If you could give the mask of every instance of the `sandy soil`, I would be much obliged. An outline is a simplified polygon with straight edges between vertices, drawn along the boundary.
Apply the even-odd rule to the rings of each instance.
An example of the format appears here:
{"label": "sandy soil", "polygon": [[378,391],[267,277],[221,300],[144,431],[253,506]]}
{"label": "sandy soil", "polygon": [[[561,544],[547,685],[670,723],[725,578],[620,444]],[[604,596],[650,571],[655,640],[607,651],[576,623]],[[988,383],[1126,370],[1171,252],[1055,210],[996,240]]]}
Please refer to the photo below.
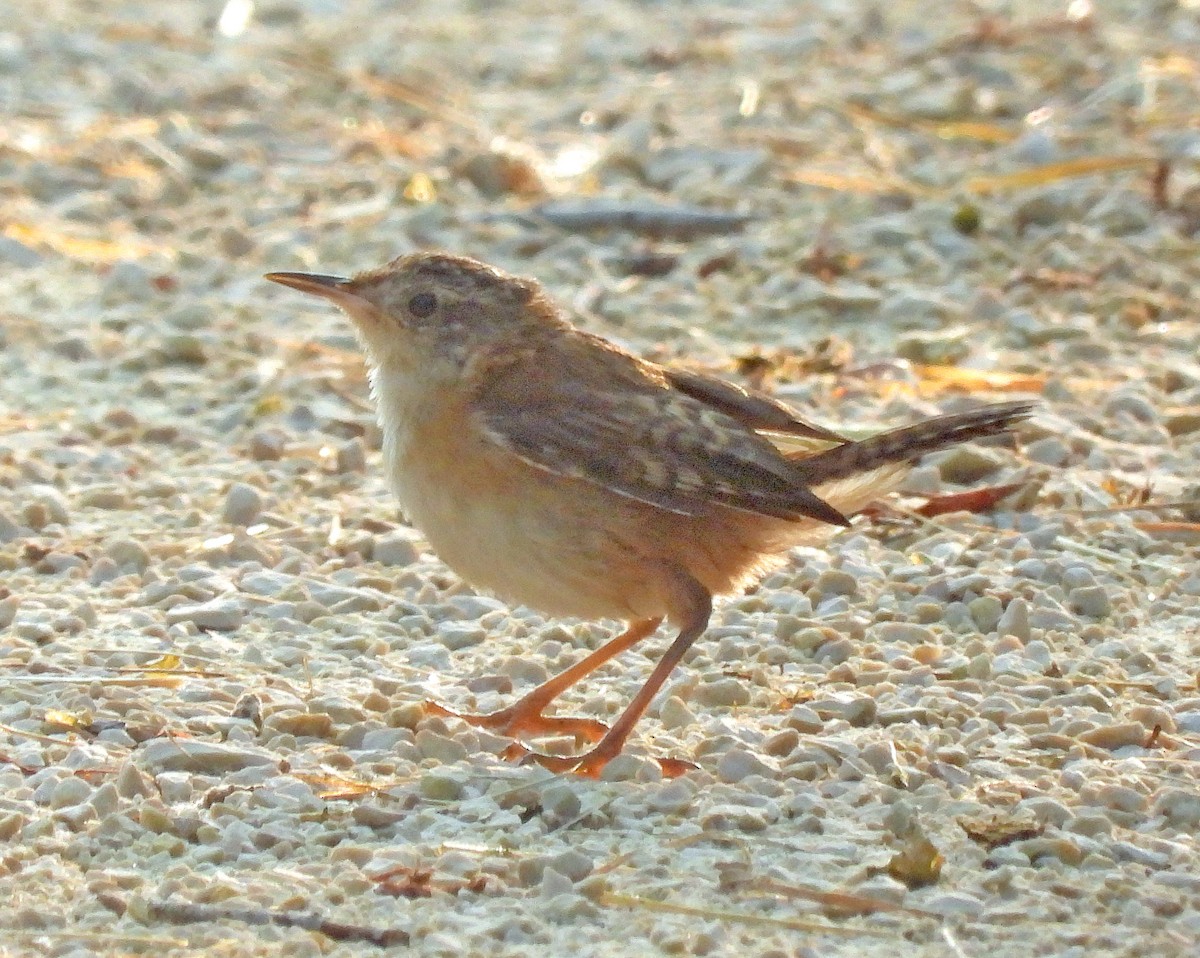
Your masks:
{"label": "sandy soil", "polygon": [[[12,4],[0,33],[0,417],[0,955],[369,955],[389,947],[424,955],[1098,956],[1195,954],[1200,933],[1200,563],[1200,327],[1195,304],[1200,220],[1200,10],[1191,2],[1009,3],[984,16],[959,5],[760,2],[428,3],[304,0],[219,5],[48,0],[35,15]],[[360,355],[347,324],[332,311],[260,280],[264,270],[354,271],[425,246],[467,253],[542,280],[582,324],[645,355],[750,378],[834,429],[862,434],[979,400],[1038,395],[1042,408],[1016,439],[934,456],[914,472],[902,497],[728,602],[602,782],[589,782],[501,762],[504,739],[422,712],[430,696],[468,710],[496,708],[605,640],[614,624],[554,621],[471,592],[407,528],[385,489]],[[569,695],[563,711],[614,716],[651,668],[661,636]],[[1019,482],[995,510],[921,519],[906,510],[934,496]],[[688,757],[699,770],[664,781],[653,756]],[[615,202],[634,204],[613,229],[580,226],[580,211],[611,221]],[[707,210],[697,220],[654,203]]]}

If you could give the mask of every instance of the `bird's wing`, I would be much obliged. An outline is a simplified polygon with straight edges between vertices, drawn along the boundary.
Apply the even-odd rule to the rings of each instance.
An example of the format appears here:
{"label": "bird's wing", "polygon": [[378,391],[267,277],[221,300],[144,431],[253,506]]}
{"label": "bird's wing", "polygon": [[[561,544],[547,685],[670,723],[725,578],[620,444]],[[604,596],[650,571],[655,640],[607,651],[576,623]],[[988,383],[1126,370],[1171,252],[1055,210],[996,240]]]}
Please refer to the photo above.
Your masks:
{"label": "bird's wing", "polygon": [[848,442],[845,438],[833,432],[799,419],[791,409],[783,403],[759,392],[743,388],[717,377],[692,371],[664,368],[662,372],[668,382],[677,389],[710,407],[726,414],[751,429],[842,443]]}
{"label": "bird's wing", "polygon": [[565,477],[584,480],[616,494],[680,514],[697,515],[717,506],[791,520],[809,517],[832,524],[847,525],[845,516],[810,491],[799,472],[771,443],[734,418],[675,388],[623,353],[601,354],[593,342],[585,342],[577,349],[563,349],[561,342],[553,353],[554,367],[536,351],[510,356],[493,368],[488,387],[473,397],[472,412],[488,440],[536,468]]}

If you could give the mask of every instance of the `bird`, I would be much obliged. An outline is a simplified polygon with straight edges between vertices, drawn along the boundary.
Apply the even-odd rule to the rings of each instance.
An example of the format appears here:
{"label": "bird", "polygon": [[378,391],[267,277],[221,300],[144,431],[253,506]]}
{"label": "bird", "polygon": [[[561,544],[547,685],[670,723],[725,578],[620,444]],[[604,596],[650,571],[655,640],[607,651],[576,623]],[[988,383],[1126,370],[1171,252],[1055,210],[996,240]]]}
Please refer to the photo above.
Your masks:
{"label": "bird", "polygon": [[[573,324],[540,284],[462,255],[420,250],[349,277],[307,272],[270,272],[264,278],[335,304],[350,318],[364,347],[381,432],[383,467],[404,514],[446,565],[473,587],[551,616],[623,621],[625,631],[504,709],[484,715],[463,714],[433,702],[426,707],[502,733],[514,742],[503,754],[559,771],[594,778],[622,751],[637,723],[685,654],[707,629],[715,598],[737,593],[786,561],[788,549],[850,524],[850,516],[897,486],[920,456],[964,441],[1005,432],[1032,413],[1034,403],[1017,399],[936,417],[854,441],[810,422],[771,396],[701,372],[659,365]],[[650,636],[665,620],[678,631],[635,696],[610,725],[585,717],[546,715],[555,698],[619,654]],[[573,735],[591,747],[574,755],[548,755],[523,744],[526,738],[554,732]],[[691,764],[662,759],[664,770],[676,775]]]}

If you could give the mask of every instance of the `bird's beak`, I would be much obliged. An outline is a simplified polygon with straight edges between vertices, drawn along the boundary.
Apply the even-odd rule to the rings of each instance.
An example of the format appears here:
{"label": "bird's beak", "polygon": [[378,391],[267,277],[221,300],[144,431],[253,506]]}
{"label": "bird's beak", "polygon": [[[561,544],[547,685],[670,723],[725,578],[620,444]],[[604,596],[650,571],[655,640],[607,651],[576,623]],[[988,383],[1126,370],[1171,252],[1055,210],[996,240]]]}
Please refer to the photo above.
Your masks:
{"label": "bird's beak", "polygon": [[338,302],[342,301],[347,295],[352,295],[347,287],[351,280],[341,276],[299,272],[272,272],[265,275],[264,279],[307,293]]}
{"label": "bird's beak", "polygon": [[265,275],[265,279],[329,301],[346,313],[355,324],[365,331],[373,329],[381,322],[383,315],[371,301],[361,293],[361,286],[352,279],[334,275],[299,272],[272,272]]}

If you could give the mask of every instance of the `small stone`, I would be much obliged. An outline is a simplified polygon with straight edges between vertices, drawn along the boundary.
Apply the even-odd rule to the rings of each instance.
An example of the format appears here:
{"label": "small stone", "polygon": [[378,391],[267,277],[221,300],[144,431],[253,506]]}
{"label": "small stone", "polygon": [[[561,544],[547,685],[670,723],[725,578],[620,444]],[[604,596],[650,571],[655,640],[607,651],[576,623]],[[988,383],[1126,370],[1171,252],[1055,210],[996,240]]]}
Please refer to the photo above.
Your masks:
{"label": "small stone", "polygon": [[394,804],[383,804],[372,800],[355,805],[351,813],[351,818],[356,824],[373,829],[381,829],[393,827],[410,818],[412,814],[409,810],[398,807]]}
{"label": "small stone", "polygon": [[737,707],[747,705],[750,700],[750,693],[742,681],[732,677],[722,676],[702,683],[695,691],[695,698],[703,705],[710,707]]}
{"label": "small stone", "polygon": [[941,455],[936,464],[944,481],[953,483],[966,484],[977,482],[997,472],[1005,463],[1004,458],[996,453],[978,446],[959,446]]}
{"label": "small stone", "polygon": [[415,740],[417,747],[423,756],[444,764],[451,764],[465,760],[468,755],[467,749],[458,741],[448,736],[440,734],[429,729],[421,729],[416,733]]}
{"label": "small stone", "polygon": [[818,713],[808,705],[794,705],[785,721],[786,726],[795,730],[801,734],[817,734],[824,728],[824,722]]}
{"label": "small stone", "polygon": [[658,813],[666,815],[674,815],[681,814],[687,810],[695,800],[696,792],[695,786],[685,778],[678,778],[665,781],[654,791],[650,793],[647,800],[650,808]]}
{"label": "small stone", "polygon": [[17,538],[21,533],[21,528],[7,513],[0,511],[0,544],[9,542]]}
{"label": "small stone", "polygon": [[403,530],[395,530],[375,538],[372,549],[372,556],[375,561],[390,567],[401,567],[413,564],[420,556],[420,551],[413,533]]}
{"label": "small stone", "polygon": [[27,816],[18,812],[0,813],[0,841],[11,842],[24,828],[28,822]]}
{"label": "small stone", "polygon": [[269,728],[300,737],[331,738],[334,730],[332,719],[328,714],[312,712],[289,711],[273,714],[266,723]]}
{"label": "small stone", "polygon": [[152,292],[152,277],[149,271],[139,263],[127,259],[117,261],[108,272],[104,282],[103,301],[112,304],[143,300]]}
{"label": "small stone", "polygon": [[232,485],[226,496],[222,517],[225,522],[235,525],[248,526],[252,524],[260,517],[263,506],[262,495],[255,487],[239,482]]}
{"label": "small stone", "polygon": [[1146,397],[1138,393],[1125,390],[1118,390],[1105,402],[1104,411],[1106,416],[1115,416],[1120,413],[1124,413],[1141,422],[1150,423],[1155,423],[1159,420],[1158,412]]}
{"label": "small stone", "polygon": [[739,832],[754,833],[763,831],[767,826],[766,814],[760,809],[730,804],[717,804],[708,808],[700,818],[698,823],[704,831],[721,832]]}
{"label": "small stone", "polygon": [[658,718],[663,727],[670,730],[692,726],[696,721],[696,715],[678,695],[672,695],[665,699],[660,707]]}
{"label": "small stone", "polygon": [[1200,430],[1200,408],[1194,408],[1170,413],[1165,417],[1164,424],[1169,434],[1175,437],[1189,435]]}
{"label": "small stone", "polygon": [[966,330],[960,327],[927,332],[916,331],[905,334],[897,340],[896,351],[901,358],[925,365],[954,365],[970,354],[971,348]]}
{"label": "small stone", "polygon": [[537,157],[529,147],[507,141],[496,141],[489,147],[469,153],[456,164],[454,172],[472,183],[482,196],[489,198],[497,198],[509,193],[524,196],[541,196],[547,191],[542,178]]}
{"label": "small stone", "polygon": [[94,358],[94,353],[88,341],[80,336],[69,336],[54,340],[50,348],[56,354],[75,363]]}
{"label": "small stone", "polygon": [[551,858],[547,865],[574,882],[578,882],[590,875],[594,867],[592,859],[576,849],[568,849]]}
{"label": "small stone", "polygon": [[249,440],[249,455],[257,461],[277,461],[282,458],[287,445],[287,435],[284,431],[277,429],[266,429],[254,433]]}
{"label": "small stone", "polygon": [[38,266],[42,261],[41,255],[31,248],[10,237],[0,235],[0,262],[6,266],[26,269]]}
{"label": "small stone", "polygon": [[1093,801],[1105,807],[1125,812],[1142,812],[1147,804],[1146,796],[1136,789],[1129,786],[1115,783],[1109,783],[1097,787],[1091,797]]}
{"label": "small stone", "polygon": [[130,799],[150,796],[157,793],[155,786],[142,772],[138,767],[131,762],[125,762],[118,771],[115,780],[115,786],[119,795],[123,798]]}
{"label": "small stone", "polygon": [[243,231],[233,227],[225,227],[218,235],[218,240],[221,250],[228,259],[238,259],[248,256],[255,248],[255,243],[252,237],[248,235]]}
{"label": "small stone", "polygon": [[1111,835],[1114,825],[1110,817],[1105,814],[1084,812],[1063,823],[1063,827],[1072,832],[1087,836],[1098,837]]}
{"label": "small stone", "polygon": [[1141,745],[1145,742],[1147,735],[1145,728],[1141,724],[1134,722],[1130,722],[1103,726],[1088,730],[1079,735],[1078,739],[1086,744],[1110,750],[1114,750],[1124,747]]}
{"label": "small stone", "polygon": [[1019,806],[1020,810],[1032,813],[1040,825],[1050,825],[1060,828],[1072,819],[1072,812],[1066,805],[1047,796],[1036,796],[1022,801]]}
{"label": "small stone", "polygon": [[65,526],[69,521],[69,506],[63,493],[53,486],[45,485],[34,485],[29,488],[30,502],[25,506],[24,517],[30,527],[38,531],[53,522]]}
{"label": "small stone", "polygon": [[278,759],[263,750],[248,746],[203,741],[195,739],[161,738],[151,740],[144,744],[138,752],[139,761],[155,773],[168,772],[187,772],[209,774],[220,774],[252,767],[275,765]]}
{"label": "small stone", "polygon": [[1200,824],[1200,794],[1194,789],[1167,787],[1160,792],[1154,804],[1154,814],[1163,815],[1175,827],[1184,829],[1193,835]]}
{"label": "small stone", "polygon": [[1031,636],[1028,605],[1023,598],[1015,598],[1010,601],[997,621],[995,629],[1000,636],[1012,636],[1025,643],[1030,642]]}
{"label": "small stone", "polygon": [[1032,461],[1055,467],[1064,465],[1071,454],[1069,446],[1062,440],[1055,436],[1047,436],[1029,443],[1024,449],[1025,456]]}
{"label": "small stone", "polygon": [[1060,221],[1078,218],[1079,212],[1074,196],[1067,191],[1050,189],[1033,196],[1018,204],[1014,212],[1014,220],[1019,232],[1030,226],[1046,227],[1057,225]]}
{"label": "small stone", "polygon": [[989,633],[995,629],[1002,616],[1003,607],[1000,601],[993,596],[980,596],[969,602],[967,607],[971,617],[980,631],[984,633]]}
{"label": "small stone", "polygon": [[90,799],[89,803],[98,817],[104,818],[116,812],[120,804],[121,797],[115,784],[110,781],[102,784],[94,791]]}
{"label": "small stone", "polygon": [[814,587],[823,595],[836,595],[851,596],[857,593],[857,581],[854,576],[841,570],[833,569],[826,569],[818,576]]}
{"label": "small stone", "polygon": [[170,333],[163,337],[160,351],[163,361],[170,363],[175,363],[191,365],[202,365],[208,361],[209,355],[209,347],[205,339],[198,335],[191,333]]}
{"label": "small stone", "polygon": [[231,631],[240,628],[244,618],[244,610],[237,600],[217,598],[203,603],[184,603],[173,607],[166,612],[166,619],[169,625],[184,622],[190,622],[200,629],[208,629],[216,631]]}
{"label": "small stone", "polygon": [[127,494],[119,488],[106,487],[89,489],[83,492],[79,499],[79,504],[84,507],[88,507],[106,510],[120,510],[129,508],[130,504]]}
{"label": "small stone", "polygon": [[1139,723],[1149,732],[1157,727],[1161,731],[1169,734],[1177,732],[1175,716],[1169,709],[1157,705],[1139,705],[1131,708],[1127,714],[1130,719]]}
{"label": "small stone", "polygon": [[105,554],[120,568],[128,567],[140,572],[145,570],[150,565],[150,556],[146,549],[134,540],[118,538],[109,541],[105,546]]}
{"label": "small stone", "polygon": [[465,684],[466,689],[476,695],[491,693],[496,693],[502,695],[509,695],[513,690],[513,684],[510,677],[502,675],[482,675],[467,680]]}
{"label": "small stone", "polygon": [[765,740],[762,747],[765,754],[778,758],[783,758],[790,754],[800,744],[800,734],[795,728],[787,727],[775,733]]}
{"label": "small stone", "polygon": [[463,784],[456,775],[449,774],[447,770],[442,768],[431,771],[422,776],[419,787],[422,797],[435,801],[455,801],[462,797],[463,790]]}
{"label": "small stone", "polygon": [[778,770],[765,762],[751,751],[741,747],[734,747],[725,753],[718,762],[717,773],[721,780],[728,783],[738,783],[752,774],[772,778],[777,775]]}
{"label": "small stone", "polygon": [[1068,596],[1068,601],[1074,610],[1084,615],[1098,619],[1108,617],[1112,611],[1111,603],[1107,590],[1101,586],[1088,586],[1072,589]]}
{"label": "small stone", "polygon": [[546,788],[542,794],[541,806],[549,824],[553,827],[558,827],[574,821],[580,816],[582,808],[579,796],[573,785],[564,781]]}
{"label": "small stone", "polygon": [[489,637],[489,631],[480,627],[453,622],[441,625],[438,630],[438,637],[452,652],[479,645]]}
{"label": "small stone", "polygon": [[922,902],[922,909],[944,916],[977,916],[983,912],[983,903],[979,898],[964,892],[947,892],[928,899]]}
{"label": "small stone", "polygon": [[357,746],[364,751],[377,751],[392,752],[413,741],[413,736],[411,730],[404,728],[376,728],[365,732]]}
{"label": "small stone", "polygon": [[543,872],[539,894],[542,899],[552,900],[564,896],[572,895],[573,889],[573,883],[565,876],[552,867],[546,867]]}
{"label": "small stone", "polygon": [[608,782],[633,781],[641,781],[661,779],[662,775],[660,767],[650,759],[637,756],[627,752],[618,755],[605,765],[601,772],[601,781]]}
{"label": "small stone", "polygon": [[338,447],[336,458],[336,469],[339,474],[356,473],[363,473],[366,469],[366,450],[361,439],[354,437]]}
{"label": "small stone", "polygon": [[202,303],[194,302],[185,302],[167,312],[163,318],[166,323],[178,330],[187,331],[193,331],[207,327],[212,319],[212,310]]}
{"label": "small stone", "polygon": [[55,786],[51,794],[49,804],[51,808],[59,809],[77,805],[88,800],[93,795],[93,788],[83,779],[73,775],[60,780]]}
{"label": "small stone", "polygon": [[231,161],[224,144],[214,139],[195,139],[180,145],[179,151],[193,166],[198,173],[213,173],[218,172],[228,166]]}
{"label": "small stone", "polygon": [[936,635],[932,630],[924,626],[906,622],[881,622],[872,627],[870,633],[876,641],[889,645],[893,644],[919,646],[936,644],[937,640]]}
{"label": "small stone", "polygon": [[85,803],[63,807],[57,810],[53,816],[55,821],[64,825],[71,831],[81,831],[96,818],[96,810],[89,804]]}
{"label": "small stone", "polygon": [[0,600],[0,629],[7,629],[13,624],[20,607],[20,599],[16,596],[8,596]]}
{"label": "small stone", "polygon": [[853,726],[864,727],[874,722],[877,714],[877,704],[872,697],[861,695],[839,695],[821,699],[814,700],[807,704],[824,720],[841,719]]}
{"label": "small stone", "polygon": [[1045,857],[1055,858],[1067,865],[1077,866],[1083,859],[1083,853],[1079,845],[1069,837],[1064,836],[1039,836],[1014,843],[1012,847],[1020,851],[1032,862]]}

